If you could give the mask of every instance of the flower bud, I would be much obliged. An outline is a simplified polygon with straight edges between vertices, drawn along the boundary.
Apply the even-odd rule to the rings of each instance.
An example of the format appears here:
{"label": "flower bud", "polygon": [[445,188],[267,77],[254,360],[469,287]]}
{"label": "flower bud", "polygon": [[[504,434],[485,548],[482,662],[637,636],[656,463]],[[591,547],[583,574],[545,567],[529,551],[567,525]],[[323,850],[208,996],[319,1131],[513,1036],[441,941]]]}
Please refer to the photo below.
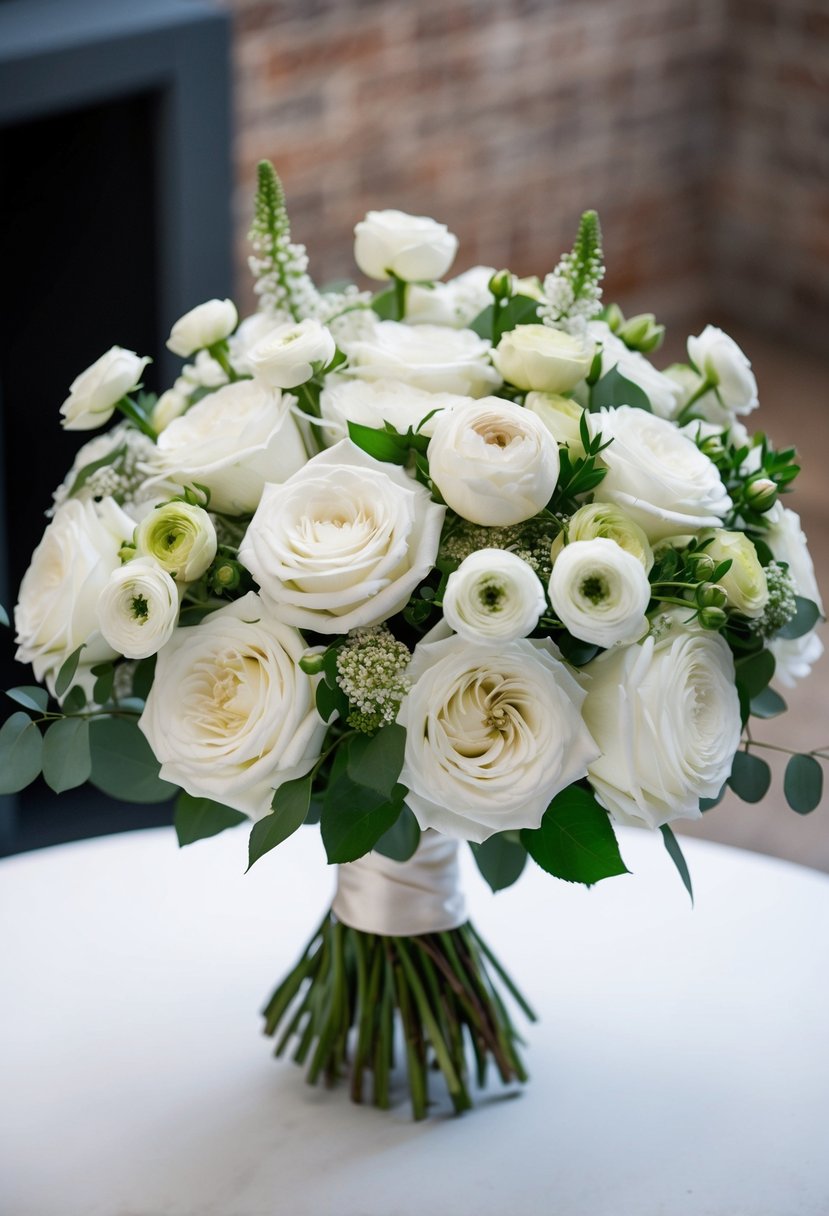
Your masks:
{"label": "flower bud", "polygon": [[761,513],[768,511],[777,501],[778,493],[776,484],[769,478],[761,477],[755,479],[748,484],[746,495],[746,501],[748,506]]}
{"label": "flower bud", "polygon": [[241,566],[236,562],[226,559],[212,571],[210,579],[214,590],[218,592],[233,590],[239,585],[241,578]]}
{"label": "flower bud", "polygon": [[725,589],[717,584],[707,583],[701,583],[696,590],[696,598],[698,605],[702,608],[725,608],[728,598]]}
{"label": "flower bud", "polygon": [[603,319],[613,333],[617,333],[625,323],[625,319],[622,311],[618,304],[611,303],[606,306],[602,315]]}
{"label": "flower bud", "polygon": [[654,314],[650,313],[635,315],[623,323],[618,330],[618,335],[629,349],[636,350],[643,353],[651,352],[659,347],[664,337],[665,327],[656,322]]}
{"label": "flower bud", "polygon": [[715,461],[723,456],[725,450],[720,433],[706,436],[697,446],[710,460]]}
{"label": "flower bud", "polygon": [[491,294],[500,300],[505,300],[510,298],[513,293],[513,275],[507,270],[502,270],[497,272],[490,278],[488,286]]}
{"label": "flower bud", "polygon": [[213,299],[195,307],[176,321],[172,328],[167,344],[168,349],[181,357],[187,357],[228,337],[236,327],[238,320],[238,314],[234,303],[230,300]]}
{"label": "flower bud", "polygon": [[699,623],[705,630],[718,631],[727,623],[727,614],[721,608],[713,607],[707,607],[700,610],[698,614]]}
{"label": "flower bud", "polygon": [[689,561],[693,563],[694,573],[697,578],[702,579],[707,579],[713,572],[716,567],[716,563],[712,557],[706,552],[701,552],[689,555]]}

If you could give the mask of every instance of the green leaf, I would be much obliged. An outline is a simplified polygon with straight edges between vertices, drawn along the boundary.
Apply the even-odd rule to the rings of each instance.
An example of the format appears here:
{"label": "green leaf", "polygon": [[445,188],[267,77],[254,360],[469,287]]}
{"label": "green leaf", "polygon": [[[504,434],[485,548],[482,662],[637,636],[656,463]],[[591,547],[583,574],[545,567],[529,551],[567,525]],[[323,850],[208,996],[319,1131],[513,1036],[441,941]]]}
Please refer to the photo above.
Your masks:
{"label": "green leaf", "polygon": [[470,846],[479,871],[494,893],[512,885],[522,873],[526,863],[527,851],[523,845],[501,834],[495,834],[480,844],[470,842]]}
{"label": "green leaf", "polygon": [[82,467],[78,473],[66,497],[70,498],[77,494],[95,472],[108,465],[114,464],[122,458],[126,452],[126,443],[109,452],[102,457]]}
{"label": "green leaf", "polygon": [[772,688],[767,687],[750,701],[750,711],[753,716],[763,719],[773,718],[786,711],[787,705],[783,697]]}
{"label": "green leaf", "polygon": [[7,611],[4,606],[0,603],[0,625],[7,627],[11,626],[10,625],[10,619]]}
{"label": "green leaf", "polygon": [[[500,336],[522,324],[530,324],[536,322],[538,318],[539,301],[519,294],[511,298],[499,311],[497,321],[498,335]],[[468,325],[478,336],[490,339],[492,335],[494,306],[490,304]]]}
{"label": "green leaf", "polygon": [[678,872],[693,905],[694,901],[693,891],[691,878],[687,863],[675,835],[670,827],[666,824],[660,827],[665,847]]}
{"label": "green leaf", "polygon": [[143,701],[147,699],[153,681],[157,655],[153,655],[138,662],[133,674],[132,689],[133,696]]}
{"label": "green leaf", "polygon": [[386,430],[371,428],[354,422],[348,421],[349,438],[360,448],[379,461],[389,462],[402,465],[406,463],[408,452],[408,446],[402,438]]}
{"label": "green leaf", "polygon": [[784,639],[796,639],[803,636],[811,631],[821,618],[821,613],[817,604],[812,600],[799,596],[795,596],[796,615],[778,630],[775,636]]}
{"label": "green leaf", "polygon": [[92,692],[92,700],[99,705],[105,705],[111,698],[114,684],[115,668],[111,662],[107,662],[91,667],[91,674],[96,677]]}
{"label": "green leaf", "polygon": [[89,737],[89,722],[85,718],[67,717],[53,722],[46,731],[43,740],[42,766],[44,779],[51,789],[58,794],[82,785],[89,779],[91,771],[91,759]]}
{"label": "green leaf", "polygon": [[570,633],[565,631],[556,640],[562,655],[572,666],[579,667],[583,666],[594,658],[599,652],[600,648],[596,645],[573,637]]}
{"label": "green leaf", "polygon": [[753,654],[737,660],[735,666],[737,685],[742,688],[750,701],[759,696],[765,689],[774,675],[775,665],[774,655],[768,650],[764,649]]}
{"label": "green leaf", "polygon": [[76,714],[83,710],[86,705],[86,695],[83,687],[79,685],[75,685],[70,690],[64,699],[61,707],[64,713],[68,715]]}
{"label": "green leaf", "polygon": [[625,405],[651,412],[651,405],[647,394],[638,386],[622,375],[615,365],[590,389],[590,411],[606,407],[614,408]]}
{"label": "green leaf", "polygon": [[40,775],[43,744],[43,738],[39,729],[24,712],[18,711],[10,716],[0,729],[0,794],[11,794],[23,789]]}
{"label": "green leaf", "polygon": [[309,809],[313,776],[311,772],[304,776],[284,783],[276,789],[272,802],[272,812],[254,825],[249,839],[249,859],[248,870],[260,858],[294,833],[303,824]]}
{"label": "green leaf", "polygon": [[823,773],[821,765],[815,757],[805,754],[792,755],[787,764],[784,777],[784,791],[787,802],[790,808],[800,814],[808,814],[818,806],[822,798],[823,786]]}
{"label": "green leaf", "polygon": [[397,320],[397,304],[395,290],[393,286],[379,292],[373,297],[370,307],[381,320]]}
{"label": "green leaf", "polygon": [[69,689],[76,672],[81,652],[86,644],[82,644],[67,658],[60,668],[55,683],[55,692],[57,697],[62,697],[65,692]]}
{"label": "green leaf", "polygon": [[570,786],[555,796],[547,810],[538,830],[521,830],[520,838],[530,856],[546,871],[563,880],[591,884],[607,877],[628,872],[619,852],[618,844],[606,811],[597,802],[592,793],[578,786]]}
{"label": "green leaf", "polygon": [[49,696],[48,691],[40,686],[22,686],[6,690],[6,695],[14,701],[28,709],[40,712],[45,712],[48,706]]}
{"label": "green leaf", "polygon": [[403,764],[406,741],[406,729],[399,724],[393,723],[382,728],[372,737],[358,735],[349,740],[347,747],[347,773],[350,780],[357,785],[362,785],[388,799],[397,782]]}
{"label": "green leaf", "polygon": [[176,801],[174,812],[174,824],[177,835],[179,846],[183,847],[201,839],[209,838],[229,828],[244,822],[248,817],[241,812],[206,798],[192,796],[182,790]]}
{"label": "green leaf", "polygon": [[721,788],[718,794],[712,798],[700,798],[699,803],[701,813],[705,813],[720,804],[728,788],[726,781]]}
{"label": "green leaf", "polygon": [[327,789],[324,796],[320,823],[322,838],[330,864],[352,861],[370,851],[383,834],[391,827],[400,813],[406,790],[401,784],[394,787],[391,799],[351,781],[347,773],[347,750],[342,748],[336,754]]}
{"label": "green leaf", "polygon": [[374,845],[374,850],[395,861],[402,862],[413,856],[420,842],[421,832],[416,819],[409,807],[404,804],[396,820],[379,838]]}
{"label": "green leaf", "polygon": [[727,783],[735,793],[744,801],[751,803],[759,802],[767,793],[771,780],[771,771],[768,764],[758,756],[741,750],[735,754],[730,775]]}
{"label": "green leaf", "polygon": [[90,740],[92,759],[91,781],[99,789],[114,798],[130,802],[147,803],[158,803],[174,796],[178,791],[177,787],[161,779],[159,775],[160,766],[144,736],[134,721],[123,718],[98,718],[91,723]]}
{"label": "green leaf", "polygon": [[324,722],[329,723],[335,712],[339,714],[340,718],[345,720],[349,711],[349,704],[345,695],[338,686],[332,688],[325,680],[320,680],[316,687],[315,700],[317,711]]}

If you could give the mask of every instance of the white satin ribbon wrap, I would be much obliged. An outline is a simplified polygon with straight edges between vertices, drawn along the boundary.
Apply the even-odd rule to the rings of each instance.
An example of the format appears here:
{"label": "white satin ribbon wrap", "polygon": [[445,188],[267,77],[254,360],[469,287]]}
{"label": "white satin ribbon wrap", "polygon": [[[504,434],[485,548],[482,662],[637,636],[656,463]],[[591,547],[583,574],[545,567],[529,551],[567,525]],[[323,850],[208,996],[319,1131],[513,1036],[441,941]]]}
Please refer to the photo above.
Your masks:
{"label": "white satin ribbon wrap", "polygon": [[360,931],[388,936],[414,936],[457,928],[467,920],[465,900],[459,886],[458,842],[429,829],[422,834],[420,846],[407,862],[396,862],[372,851],[354,862],[338,865],[338,885],[332,908],[334,914],[342,923]]}

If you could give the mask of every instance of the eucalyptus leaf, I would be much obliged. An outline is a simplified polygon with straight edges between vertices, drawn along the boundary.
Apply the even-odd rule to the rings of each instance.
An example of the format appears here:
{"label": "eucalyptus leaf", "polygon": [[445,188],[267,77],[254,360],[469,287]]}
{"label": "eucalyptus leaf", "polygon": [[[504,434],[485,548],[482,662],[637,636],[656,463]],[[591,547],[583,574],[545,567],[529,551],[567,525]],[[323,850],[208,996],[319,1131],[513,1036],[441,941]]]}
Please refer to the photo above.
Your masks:
{"label": "eucalyptus leaf", "polygon": [[91,771],[91,758],[89,736],[89,722],[86,718],[66,717],[53,722],[45,732],[43,740],[42,765],[44,780],[56,794],[81,786],[89,779]]}
{"label": "eucalyptus leaf", "polygon": [[404,803],[396,820],[378,839],[374,845],[374,850],[395,861],[402,862],[413,856],[420,842],[421,830],[413,813]]}
{"label": "eucalyptus leaf", "polygon": [[111,662],[107,662],[91,667],[91,673],[95,678],[92,693],[92,700],[99,705],[104,705],[109,701],[112,695],[114,685],[115,669]]}
{"label": "eucalyptus leaf", "polygon": [[771,780],[771,770],[766,762],[752,753],[740,750],[734,756],[731,773],[728,779],[728,786],[744,801],[751,803],[759,802],[768,791]]}
{"label": "eucalyptus leaf", "polygon": [[82,644],[66,659],[60,668],[55,681],[55,693],[57,697],[62,697],[69,688],[75,675],[78,665],[81,653],[84,648],[85,644]]}
{"label": "eucalyptus leaf", "polygon": [[229,828],[244,822],[247,818],[242,812],[205,798],[198,798],[182,791],[176,801],[173,820],[178,840],[179,846],[183,847],[199,840],[211,837]]}
{"label": "eucalyptus leaf", "polygon": [[28,709],[43,713],[47,710],[49,699],[48,690],[38,685],[33,686],[21,686],[7,690],[6,695],[12,700]]}
{"label": "eucalyptus leaf", "polygon": [[676,837],[671,828],[666,824],[660,827],[665,847],[678,872],[693,905],[694,899],[691,877],[686,861]]}
{"label": "eucalyptus leaf", "polygon": [[773,654],[767,648],[737,660],[735,666],[737,684],[743,689],[746,695],[750,700],[755,698],[766,689],[774,674],[775,662]]}
{"label": "eucalyptus leaf", "polygon": [[769,686],[750,700],[750,711],[753,716],[763,719],[769,719],[784,713],[788,707],[782,696]]}
{"label": "eucalyptus leaf", "polygon": [[527,851],[544,870],[567,881],[592,884],[604,878],[628,872],[619,852],[618,844],[606,811],[596,801],[592,793],[578,786],[570,786],[556,795],[547,810],[538,830],[523,829],[520,838]]}
{"label": "eucalyptus leaf", "polygon": [[290,836],[302,825],[308,813],[311,798],[312,774],[308,772],[305,776],[284,783],[275,791],[272,803],[273,811],[253,825],[249,842],[249,859],[248,870],[260,858]]}
{"label": "eucalyptus leaf", "polygon": [[495,834],[482,843],[471,843],[471,847],[476,864],[481,874],[493,892],[508,888],[516,881],[523,871],[527,857],[527,851],[523,844],[510,839],[503,834]]}
{"label": "eucalyptus leaf", "polygon": [[726,782],[721,788],[718,794],[712,798],[700,798],[699,805],[701,813],[705,813],[719,805],[726,794],[728,786]]}
{"label": "eucalyptus leaf", "polygon": [[815,757],[805,754],[796,754],[791,757],[787,764],[784,777],[784,793],[789,807],[800,814],[807,814],[814,810],[820,803],[823,791],[823,773],[821,764]]}
{"label": "eucalyptus leaf", "polygon": [[777,631],[776,637],[786,639],[797,639],[809,633],[815,626],[821,618],[821,613],[817,604],[810,599],[795,595],[796,612],[795,616]]}
{"label": "eucalyptus leaf", "polygon": [[139,661],[133,672],[132,685],[132,692],[133,696],[145,702],[152,686],[157,656],[153,655],[149,657]]}
{"label": "eucalyptus leaf", "polygon": [[177,787],[161,779],[159,775],[160,766],[143,734],[133,719],[113,718],[93,719],[90,728],[90,742],[92,758],[91,780],[94,785],[113,798],[136,803],[158,803],[173,797],[178,791]]}
{"label": "eucalyptus leaf", "polygon": [[69,691],[63,701],[61,707],[63,711],[67,715],[73,715],[78,713],[83,710],[87,702],[86,694],[83,688],[79,685],[74,685]]}
{"label": "eucalyptus leaf", "polygon": [[42,760],[43,738],[39,729],[24,712],[18,711],[11,715],[0,729],[0,794],[11,794],[23,789],[40,775]]}

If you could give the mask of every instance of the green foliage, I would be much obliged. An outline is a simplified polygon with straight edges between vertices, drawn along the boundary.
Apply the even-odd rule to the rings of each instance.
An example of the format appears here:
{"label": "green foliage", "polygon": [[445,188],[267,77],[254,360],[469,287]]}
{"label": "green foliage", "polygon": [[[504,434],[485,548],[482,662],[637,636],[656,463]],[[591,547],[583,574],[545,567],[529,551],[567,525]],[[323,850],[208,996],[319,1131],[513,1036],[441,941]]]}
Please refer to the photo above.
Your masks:
{"label": "green foliage", "polygon": [[537,323],[539,314],[539,300],[519,294],[504,301],[499,301],[488,306],[470,323],[469,328],[481,337],[489,339],[496,345],[502,336],[520,325]]}
{"label": "green foliage", "polygon": [[347,773],[350,780],[369,789],[385,798],[389,798],[397,783],[403,764],[406,741],[406,729],[395,722],[382,728],[372,737],[358,735],[349,740],[347,746]]}
{"label": "green foliage", "polygon": [[774,674],[775,668],[775,660],[773,654],[768,650],[762,649],[754,653],[737,659],[735,665],[737,688],[744,693],[750,701],[758,697],[767,687]]}
{"label": "green foliage", "polygon": [[160,767],[145,737],[132,718],[105,717],[92,720],[90,728],[90,741],[92,761],[91,778],[92,784],[114,798],[129,802],[148,803],[162,802],[178,793],[176,786],[161,779],[159,775]]}
{"label": "green foliage", "polygon": [[786,703],[782,696],[770,687],[766,687],[763,691],[750,699],[750,715],[763,719],[769,719],[777,716],[786,711],[787,707]]}
{"label": "green foliage", "polygon": [[0,604],[0,626],[9,627],[10,625],[10,620],[8,612],[2,604]]}
{"label": "green foliage", "polygon": [[397,819],[402,810],[406,789],[401,785],[395,785],[389,797],[354,782],[348,776],[348,747],[341,747],[336,754],[328,784],[323,799],[321,818],[321,832],[329,863],[341,863],[355,860],[369,851]]}
{"label": "green foliage", "polygon": [[284,783],[276,789],[272,802],[272,812],[253,826],[249,841],[249,860],[248,869],[261,857],[293,834],[305,820],[310,806],[313,772],[304,776]]}
{"label": "green foliage", "polygon": [[82,644],[67,658],[61,666],[55,681],[55,691],[57,697],[62,697],[68,690],[76,673],[81,653],[86,644]]}
{"label": "green foliage", "polygon": [[43,739],[42,765],[44,780],[56,794],[81,786],[89,779],[91,771],[90,728],[88,718],[64,717],[53,722],[48,726]]}
{"label": "green foliage", "polygon": [[420,842],[421,833],[420,828],[414,815],[408,806],[404,804],[396,820],[378,839],[373,846],[375,851],[395,861],[402,862],[408,860],[415,852]]}
{"label": "green foliage", "polygon": [[560,472],[554,493],[549,505],[549,510],[558,515],[571,515],[581,504],[580,499],[596,488],[606,475],[606,470],[598,464],[599,455],[612,441],[604,442],[601,433],[591,436],[586,417],[583,413],[579,423],[581,441],[586,455],[574,459],[566,446],[559,448]]}
{"label": "green foliage", "polygon": [[11,699],[25,708],[40,713],[47,711],[49,699],[48,690],[38,685],[33,686],[23,686],[7,690],[6,695]]}
{"label": "green foliage", "polygon": [[75,496],[87,483],[92,475],[100,469],[110,465],[119,465],[127,451],[125,443],[100,458],[87,464],[80,469],[73,482],[68,493],[69,498]]}
{"label": "green foliage", "polygon": [[527,851],[521,841],[499,832],[480,844],[471,843],[472,852],[479,871],[493,892],[508,888],[519,878],[526,864]]}
{"label": "green foliage", "polygon": [[272,164],[264,159],[257,166],[257,188],[254,201],[254,218],[250,233],[254,254],[251,262],[257,277],[256,288],[264,307],[272,312],[285,311],[298,321],[309,315],[311,308],[318,298],[315,288],[305,270],[307,262],[304,247],[292,243],[289,218],[282,184]]}
{"label": "green foliage", "polygon": [[820,803],[823,791],[823,773],[821,765],[815,757],[807,754],[794,754],[788,761],[784,778],[784,793],[789,807],[800,814],[807,814],[814,810]]}
{"label": "green foliage", "polygon": [[691,878],[687,863],[675,835],[670,827],[666,824],[661,826],[660,829],[665,847],[678,872],[693,905],[694,901],[693,891]]}
{"label": "green foliage", "polygon": [[590,387],[590,410],[595,411],[605,407],[616,408],[623,405],[641,409],[647,412],[652,412],[649,398],[643,389],[622,375],[615,365]]}
{"label": "green foliage", "polygon": [[776,637],[787,639],[797,639],[810,632],[821,619],[821,613],[818,605],[812,600],[799,596],[795,596],[796,614],[791,620],[777,631]]}
{"label": "green foliage", "polygon": [[26,787],[40,775],[43,747],[43,738],[38,728],[22,710],[12,714],[0,729],[0,794],[16,793]]}
{"label": "green foliage", "polygon": [[619,852],[618,844],[606,811],[598,804],[592,793],[578,786],[569,786],[552,800],[538,830],[523,829],[520,838],[527,851],[544,870],[567,881],[593,884],[607,877],[628,872]]}
{"label": "green foliage", "polygon": [[761,801],[768,791],[771,780],[771,770],[766,762],[752,753],[740,750],[735,754],[728,784],[735,794],[744,801],[754,803]]}
{"label": "green foliage", "polygon": [[241,812],[206,798],[194,797],[182,790],[177,799],[174,810],[174,824],[180,848],[200,840],[211,837],[227,829],[246,821],[247,817]]}
{"label": "green foliage", "polygon": [[112,696],[114,686],[115,668],[113,662],[106,662],[92,667],[90,672],[95,678],[92,693],[92,700],[99,705],[105,705]]}

